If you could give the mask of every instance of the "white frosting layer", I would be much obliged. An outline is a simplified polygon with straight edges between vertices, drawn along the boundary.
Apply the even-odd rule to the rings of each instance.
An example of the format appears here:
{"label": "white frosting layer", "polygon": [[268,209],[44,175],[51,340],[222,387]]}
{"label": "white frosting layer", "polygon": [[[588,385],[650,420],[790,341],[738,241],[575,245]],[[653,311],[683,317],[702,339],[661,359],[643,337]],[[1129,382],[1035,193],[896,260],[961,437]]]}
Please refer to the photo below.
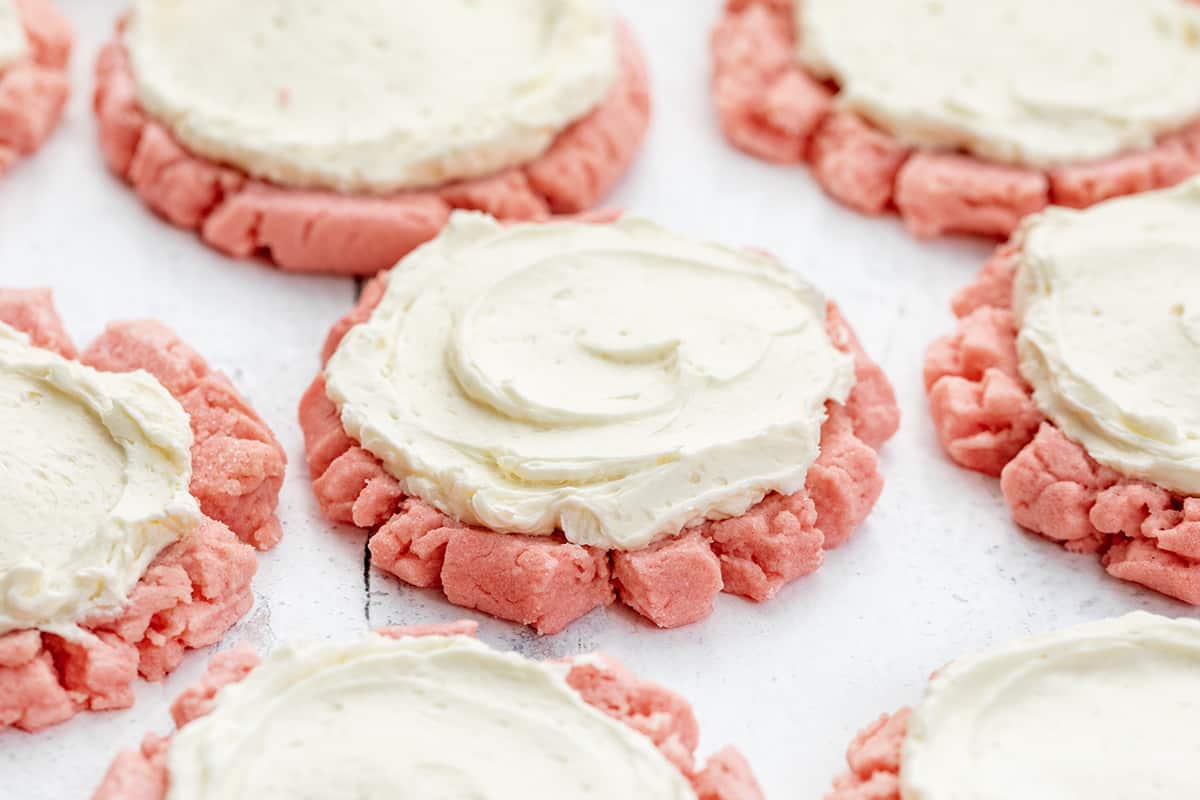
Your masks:
{"label": "white frosting layer", "polygon": [[28,53],[28,45],[27,36],[18,10],[14,0],[0,0],[0,70],[23,57]]}
{"label": "white frosting layer", "polygon": [[199,507],[189,492],[192,435],[187,414],[156,380],[144,372],[121,374],[100,372],[30,344],[25,336],[0,323],[0,523],[0,633],[31,627],[70,635],[76,622],[91,614],[118,609],[154,557],[166,546],[184,536],[199,520]]}
{"label": "white frosting layer", "polygon": [[817,74],[835,79],[841,87],[839,102],[911,144],[937,148],[961,148],[987,159],[1043,167],[1100,158],[1152,145],[1157,135],[1180,128],[1200,116],[1200,9],[1181,0],[1088,0],[1085,6],[1072,0],[795,0],[801,63]]}
{"label": "white frosting layer", "polygon": [[1081,443],[1094,459],[1126,475],[1147,480],[1185,494],[1200,495],[1200,178],[1173,189],[1107,202],[1082,212],[1054,208],[1027,221],[1020,234],[1023,241],[1014,293],[1021,371],[1034,389],[1037,405],[1069,437]]}
{"label": "white frosting layer", "polygon": [[694,800],[695,795],[681,773],[645,737],[586,704],[565,682],[565,670],[496,651],[465,637],[425,637],[400,641],[370,635],[348,643],[282,647],[241,682],[221,690],[212,713],[185,726],[172,740],[168,754],[170,777],[168,800],[295,800],[299,798],[346,798],[388,800],[399,797],[487,800],[540,800],[637,798],[641,800]]}
{"label": "white frosting layer", "polygon": [[956,661],[936,674],[910,721],[901,761],[901,797],[907,800],[1059,800],[1067,798],[1168,800],[1200,797],[1200,742],[1195,725],[1200,713],[1200,622],[1136,613],[1017,642]]}
{"label": "white frosting layer", "polygon": [[816,459],[827,399],[845,400],[855,380],[851,358],[834,347],[825,331],[825,300],[811,286],[767,257],[676,236],[644,220],[628,218],[611,225],[564,223],[504,227],[484,215],[458,213],[439,237],[413,253],[389,274],[386,294],[368,322],[350,330],[326,368],[328,395],[339,406],[345,430],[382,461],[408,492],[455,517],[500,531],[548,534],[560,529],[571,542],[613,549],[636,549],[700,520],[741,514],[771,490],[789,494],[803,488],[808,467]]}
{"label": "white frosting layer", "polygon": [[528,161],[543,152],[559,132],[598,105],[613,82],[617,68],[614,19],[596,0],[361,0],[355,2],[271,0],[134,0],[125,36],[141,103],[195,153],[238,166],[251,175],[294,187],[322,187],[351,192],[383,192],[442,184],[455,179],[479,176]]}

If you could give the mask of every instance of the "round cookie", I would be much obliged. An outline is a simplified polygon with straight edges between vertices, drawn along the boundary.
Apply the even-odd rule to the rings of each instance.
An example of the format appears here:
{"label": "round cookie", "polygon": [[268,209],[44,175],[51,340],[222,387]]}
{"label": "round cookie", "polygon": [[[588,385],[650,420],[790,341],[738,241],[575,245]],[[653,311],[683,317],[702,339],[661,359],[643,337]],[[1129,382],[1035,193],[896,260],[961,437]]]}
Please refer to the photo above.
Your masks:
{"label": "round cookie", "polygon": [[114,323],[83,354],[77,354],[45,290],[0,290],[0,453],[1,497],[14,509],[0,525],[0,686],[0,727],[34,731],[65,721],[80,711],[125,708],[133,703],[132,683],[138,676],[158,681],[178,666],[186,650],[214,644],[252,605],[250,583],[256,569],[255,550],[273,547],[282,533],[275,512],[285,464],[284,452],[269,430],[228,381],[166,327],[153,321]]}
{"label": "round cookie", "polygon": [[[453,209],[481,210],[508,220],[532,220],[579,213],[596,206],[631,164],[649,123],[650,103],[646,66],[630,31],[592,0],[453,2],[429,4],[374,2],[349,15],[336,3],[318,3],[304,19],[289,18],[287,3],[205,5],[200,15],[188,4],[138,0],[99,58],[94,103],[106,161],[154,211],[176,226],[196,231],[207,244],[236,258],[262,254],[282,269],[372,276],[439,232]],[[190,69],[206,53],[220,51],[223,64]],[[504,49],[490,46],[496,36],[507,39]]]}
{"label": "round cookie", "polygon": [[835,306],[768,256],[678,237],[646,221],[628,218],[610,224],[550,223],[504,226],[483,215],[459,213],[436,239],[366,286],[358,306],[331,330],[323,355],[324,368],[302,400],[299,413],[316,497],[327,518],[371,530],[372,563],[413,586],[438,588],[453,603],[552,633],[616,598],[662,628],[685,625],[708,616],[721,590],[764,602],[787,583],[820,567],[825,550],[841,544],[867,515],[883,487],[875,451],[895,432],[899,414],[889,382],[861,348]]}
{"label": "round cookie", "polygon": [[67,69],[73,38],[70,24],[48,0],[0,0],[0,174],[4,173],[20,158],[36,151],[57,126],[69,93]]}
{"label": "round cookie", "polygon": [[954,299],[958,331],[933,343],[925,359],[925,381],[935,426],[944,449],[958,464],[999,478],[1016,522],[1073,550],[1100,554],[1108,573],[1193,604],[1200,604],[1200,406],[1195,374],[1200,363],[1200,332],[1194,298],[1200,297],[1200,239],[1194,222],[1200,212],[1200,178],[1171,189],[1110,201],[1085,211],[1054,208],[1027,221],[1013,241],[999,249],[975,280]]}
{"label": "round cookie", "polygon": [[[472,639],[474,623],[387,629],[342,643],[284,647],[262,661],[246,647],[215,656],[205,677],[171,706],[177,729],[170,737],[147,736],[139,750],[123,752],[113,763],[93,800],[189,798],[294,797],[299,786],[310,791],[323,784],[336,792],[351,784],[363,797],[400,782],[418,796],[500,798],[533,797],[639,797],[668,800],[759,800],[764,796],[742,755],[728,747],[700,765],[695,756],[700,730],[687,701],[667,690],[638,678],[613,659],[598,654],[549,665],[490,649]],[[245,726],[246,714],[257,719],[254,727]],[[252,739],[255,757],[245,758]],[[275,701],[286,693],[288,704]]]}
{"label": "round cookie", "polygon": [[986,7],[894,0],[882,5],[831,0],[729,0],[711,39],[714,63],[712,90],[722,130],[734,146],[762,159],[785,164],[808,163],[817,182],[835,199],[864,214],[898,213],[911,233],[926,238],[953,232],[994,237],[1010,236],[1022,218],[1051,204],[1082,208],[1115,196],[1166,188],[1200,170],[1200,56],[1193,45],[1200,12],[1192,0],[1160,0],[1136,5],[1113,0],[1089,6],[1088,37],[1076,36],[1078,8],[1065,4],[1051,6],[1031,0],[1007,0]]}
{"label": "round cookie", "polygon": [[1194,702],[1200,677],[1200,622],[1135,613],[1022,640],[953,662],[933,675],[918,707],[883,716],[858,734],[847,751],[848,772],[836,779],[827,800],[987,800],[1011,797],[1044,800],[1066,797],[1108,798],[1193,796],[1200,788],[1194,767]]}

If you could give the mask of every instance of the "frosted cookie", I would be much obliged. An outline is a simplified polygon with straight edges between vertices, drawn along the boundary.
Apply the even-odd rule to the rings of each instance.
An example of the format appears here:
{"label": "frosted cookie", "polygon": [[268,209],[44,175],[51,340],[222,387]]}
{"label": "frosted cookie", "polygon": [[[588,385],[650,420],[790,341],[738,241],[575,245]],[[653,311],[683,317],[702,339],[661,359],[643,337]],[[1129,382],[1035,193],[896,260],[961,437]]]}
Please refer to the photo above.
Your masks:
{"label": "frosted cookie", "polygon": [[1010,235],[1023,217],[1051,204],[1082,208],[1116,196],[1166,188],[1200,171],[1200,8],[1191,0],[1103,1],[1088,3],[1086,36],[1080,35],[1080,10],[1075,4],[1017,0],[979,4],[897,0],[729,0],[712,38],[714,69],[712,88],[722,130],[734,146],[763,159],[783,163],[808,163],[817,182],[835,199],[865,214],[897,211],[912,234],[927,238],[951,232],[1001,237]]}
{"label": "frosted cookie", "polygon": [[520,798],[644,798],[648,800],[761,800],[763,795],[743,757],[730,747],[697,765],[698,725],[687,702],[666,689],[641,680],[611,658],[595,655],[558,663],[542,663],[493,650],[471,638],[473,623],[387,629],[342,642],[283,646],[262,661],[246,647],[216,656],[201,683],[183,693],[171,709],[178,729],[168,738],[148,736],[140,749],[119,755],[94,796],[94,800],[230,800],[354,795],[363,798],[391,797],[401,785],[408,796],[506,800]]}
{"label": "frosted cookie", "polygon": [[993,800],[1017,797],[1030,800],[1146,798],[1152,800],[1198,796],[1200,780],[1196,770],[1195,698],[1200,696],[1200,622],[1135,613],[1018,641],[954,661],[933,675],[918,706],[883,717],[858,735],[847,751],[848,772],[836,780],[827,800]]}
{"label": "frosted cookie", "polygon": [[158,681],[179,665],[185,650],[214,644],[252,605],[250,582],[256,568],[255,548],[270,548],[281,535],[275,512],[286,457],[274,437],[227,380],[166,328],[157,322],[115,323],[83,353],[77,356],[45,290],[0,290],[0,506],[6,510],[0,521],[0,727],[36,731],[63,721],[83,710],[117,709],[132,705],[135,677]]}
{"label": "frosted cookie", "polygon": [[1053,208],[1028,220],[1011,243],[998,250],[976,281],[955,298],[958,332],[935,343],[926,356],[925,379],[935,426],[946,453],[963,466],[999,477],[1016,522],[1075,551],[1100,553],[1108,572],[1193,604],[1200,604],[1200,264],[1200,178],[1174,188],[1107,202],[1085,211]]}
{"label": "frosted cookie", "polygon": [[616,597],[659,626],[674,628],[706,617],[721,590],[761,601],[820,565],[824,550],[841,544],[868,513],[883,486],[875,452],[897,427],[898,412],[889,382],[859,346],[843,317],[816,290],[767,256],[687,239],[636,218],[596,225],[565,222],[505,226],[482,214],[457,213],[439,236],[367,286],[357,308],[333,328],[323,354],[325,366],[303,399],[299,413],[317,499],[329,519],[371,529],[372,563],[415,587],[439,587],[451,602],[552,633]]}
{"label": "frosted cookie", "polygon": [[454,209],[482,210],[508,220],[531,220],[585,211],[595,206],[629,167],[648,125],[650,102],[645,64],[630,32],[597,0],[451,0],[437,3],[378,0],[356,4],[354,12],[327,0],[298,7],[285,0],[255,3],[135,0],[115,39],[103,49],[98,62],[95,106],[105,158],[153,210],[175,225],[197,231],[210,246],[236,257],[263,254],[282,269],[373,275],[437,233]]}
{"label": "frosted cookie", "polygon": [[19,158],[35,152],[50,135],[57,125],[69,94],[67,67],[73,38],[70,25],[48,0],[0,0],[0,174],[5,173]]}

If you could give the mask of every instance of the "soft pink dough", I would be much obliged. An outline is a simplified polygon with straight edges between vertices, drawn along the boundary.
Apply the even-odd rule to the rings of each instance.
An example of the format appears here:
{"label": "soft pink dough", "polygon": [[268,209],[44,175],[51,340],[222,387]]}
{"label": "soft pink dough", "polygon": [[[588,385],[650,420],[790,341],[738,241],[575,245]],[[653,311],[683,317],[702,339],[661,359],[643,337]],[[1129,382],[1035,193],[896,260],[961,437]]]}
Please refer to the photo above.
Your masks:
{"label": "soft pink dough", "polygon": [[[709,758],[702,768],[697,765],[695,756],[700,730],[691,708],[683,698],[665,688],[638,678],[615,659],[602,655],[567,661],[571,668],[566,680],[589,704],[647,737],[691,782],[700,800],[763,800],[764,796],[743,755],[729,747]],[[169,783],[166,755],[170,737],[148,735],[138,750],[125,750],[114,760],[92,800],[165,800]],[[224,686],[240,681],[259,664],[259,659],[249,647],[243,645],[213,657],[207,672],[195,686],[184,691],[171,708],[177,729],[211,712],[217,694]],[[432,635],[474,635],[476,624],[464,621],[450,624],[387,628],[378,632],[396,638]]]}
{"label": "soft pink dough", "polygon": [[780,163],[810,163],[815,180],[836,200],[867,215],[897,211],[910,231],[919,238],[961,233],[1003,238],[1012,233],[1023,217],[1053,203],[1081,208],[1117,196],[1167,187],[1200,172],[1200,120],[1180,132],[1163,137],[1155,147],[1094,162],[1060,167],[1044,172],[990,163],[967,155],[911,149],[855,115],[835,109],[836,88],[807,74],[796,59],[793,0],[727,0],[724,13],[712,36],[713,66],[712,91],[721,129],[732,144],[753,156]]}
{"label": "soft pink dough", "polygon": [[925,381],[936,431],[945,451],[962,466],[1001,478],[1002,490],[1017,523],[1074,551],[1098,553],[1111,576],[1132,581],[1191,604],[1200,605],[1200,498],[1181,496],[1144,481],[1126,478],[1094,461],[1080,445],[1070,440],[1040,413],[1019,371],[1016,347],[1017,331],[1011,308],[1015,245],[1004,245],[991,257],[975,281],[958,294],[952,306],[959,319],[956,333],[933,342],[925,359]]}
{"label": "soft pink dough", "polygon": [[906,736],[910,710],[904,709],[892,715],[885,715],[859,733],[849,746],[846,756],[848,771],[834,780],[833,790],[827,794],[825,800],[900,800],[899,776],[902,745]]}
{"label": "soft pink dough", "polygon": [[[698,621],[711,613],[715,596],[723,591],[761,602],[774,596],[783,585],[820,567],[825,550],[841,544],[868,514],[883,488],[875,451],[897,430],[899,415],[892,388],[879,367],[868,358],[835,306],[829,304],[827,326],[835,345],[854,356],[857,383],[845,406],[829,404],[818,461],[810,468],[805,490],[790,496],[771,495],[737,519],[707,522],[682,535],[634,552],[607,552],[566,542],[562,536],[528,536],[500,533],[460,524],[419,499],[406,497],[379,461],[347,435],[319,375],[302,399],[299,414],[317,501],[328,519],[375,530],[368,544],[374,565],[414,586],[439,588],[452,603],[534,627],[539,633],[557,633],[578,617],[618,599],[660,627],[676,627]],[[368,283],[356,308],[332,327],[321,360],[326,361],[349,328],[367,319],[383,294],[384,277]]]}
{"label": "soft pink dough", "polygon": [[506,220],[533,220],[583,212],[597,204],[624,174],[641,145],[650,117],[649,83],[644,60],[631,32],[622,26],[619,37],[621,73],[606,99],[591,113],[562,132],[546,152],[528,164],[489,177],[451,184],[441,188],[379,196],[288,189],[252,179],[242,172],[188,153],[162,124],[149,117],[139,106],[131,68],[119,39],[106,44],[98,58],[94,102],[102,148],[110,168],[128,182],[149,207],[176,226],[196,231],[210,246],[237,258],[261,253],[282,269],[370,276],[393,265],[410,250],[436,235],[454,209],[481,210]]}
{"label": "soft pink dough", "polygon": [[[224,376],[211,370],[199,356],[159,322],[114,323],[81,357],[81,361],[111,372],[143,368],[155,375],[191,415],[194,434],[192,490],[206,516],[201,526],[186,539],[168,547],[150,564],[120,613],[83,620],[80,625],[95,636],[75,641],[29,629],[0,636],[0,730],[12,726],[31,732],[62,722],[84,709],[99,710],[129,707],[133,701],[132,683],[139,674],[147,680],[160,680],[179,665],[185,650],[214,644],[252,605],[250,582],[257,568],[254,547],[267,548],[278,540],[280,529],[275,513],[285,454],[260,418],[249,408]],[[0,321],[28,334],[34,343],[73,358],[76,352],[54,308],[49,290],[0,290]]]}
{"label": "soft pink dough", "polygon": [[67,68],[73,37],[69,21],[47,0],[16,0],[17,10],[29,44],[28,56],[0,70],[0,175],[7,171],[19,158],[34,153],[56,128],[69,94]]}

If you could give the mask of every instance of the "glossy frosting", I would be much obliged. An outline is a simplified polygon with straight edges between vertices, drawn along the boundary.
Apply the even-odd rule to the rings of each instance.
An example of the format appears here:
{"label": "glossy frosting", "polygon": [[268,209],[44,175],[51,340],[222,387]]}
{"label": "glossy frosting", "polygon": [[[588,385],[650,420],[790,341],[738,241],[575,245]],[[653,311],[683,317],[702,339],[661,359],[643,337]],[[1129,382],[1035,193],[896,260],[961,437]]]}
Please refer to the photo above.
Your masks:
{"label": "glossy frosting", "polygon": [[1056,208],[1028,220],[1022,231],[1014,302],[1020,329],[1018,341],[1021,371],[1034,388],[1037,405],[1066,435],[1082,444],[1094,459],[1128,476],[1145,479],[1184,494],[1200,493],[1200,178],[1174,189],[1111,201],[1082,212]]}
{"label": "glossy frosting", "polygon": [[322,187],[351,192],[388,192],[483,175],[536,158],[567,125],[592,110],[603,98],[617,73],[615,20],[598,0],[358,0],[352,4],[323,0],[134,0],[125,35],[141,104],[168,125],[181,142],[199,155],[236,165],[252,175],[293,187]]}
{"label": "glossy frosting", "polygon": [[1159,134],[1181,128],[1200,116],[1200,8],[1180,0],[999,0],[795,0],[799,56],[806,68],[836,80],[841,88],[839,102],[909,143],[934,148],[961,148],[987,159],[1043,167],[1103,158],[1127,150],[1149,147]]}
{"label": "glossy frosting", "polygon": [[168,754],[170,782],[167,800],[295,800],[299,798],[355,798],[359,800],[391,800],[396,797],[489,800],[540,800],[637,798],[641,800],[694,800],[695,794],[681,773],[644,736],[586,704],[566,683],[564,667],[543,664],[494,650],[466,637],[429,637],[394,640],[371,634],[345,643],[280,647],[245,679],[220,691],[212,713],[186,725],[173,739]]}
{"label": "glossy frosting", "polygon": [[121,374],[99,372],[30,344],[25,336],[0,323],[0,509],[0,633],[29,627],[71,635],[77,621],[91,613],[118,609],[151,560],[167,545],[185,535],[199,520],[199,507],[189,492],[192,435],[187,414],[159,383],[144,372]]}
{"label": "glossy frosting", "polygon": [[0,69],[18,60],[26,55],[28,51],[28,41],[15,0],[0,0]]}
{"label": "glossy frosting", "polygon": [[910,721],[900,769],[902,800],[1062,800],[1066,798],[1163,800],[1200,796],[1200,740],[1195,731],[1200,709],[1200,622],[1136,613],[1019,641],[955,661],[936,674]]}

